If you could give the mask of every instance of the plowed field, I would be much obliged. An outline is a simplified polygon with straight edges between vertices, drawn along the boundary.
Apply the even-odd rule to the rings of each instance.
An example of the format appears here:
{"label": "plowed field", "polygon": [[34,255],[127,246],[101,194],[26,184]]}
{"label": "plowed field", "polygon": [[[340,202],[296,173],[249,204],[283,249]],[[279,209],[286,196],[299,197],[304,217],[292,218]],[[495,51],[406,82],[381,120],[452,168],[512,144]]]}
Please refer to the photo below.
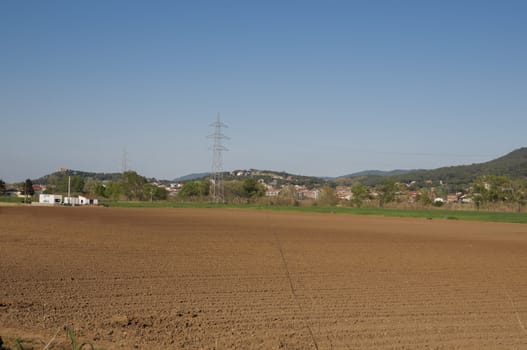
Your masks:
{"label": "plowed field", "polygon": [[288,213],[230,209],[148,209],[0,207],[0,335],[5,338],[19,336],[50,340],[63,325],[70,324],[98,348],[115,349],[507,349],[527,349],[527,225],[479,223],[457,221],[368,217],[327,214]]}

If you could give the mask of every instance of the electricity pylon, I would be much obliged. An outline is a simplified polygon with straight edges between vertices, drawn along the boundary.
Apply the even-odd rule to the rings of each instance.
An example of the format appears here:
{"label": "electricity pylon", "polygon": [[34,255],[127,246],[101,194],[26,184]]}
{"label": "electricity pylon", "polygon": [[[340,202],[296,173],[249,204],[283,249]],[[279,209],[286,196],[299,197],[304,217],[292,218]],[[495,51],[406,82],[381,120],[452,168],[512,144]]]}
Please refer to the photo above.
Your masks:
{"label": "electricity pylon", "polygon": [[219,112],[216,121],[209,126],[214,127],[214,133],[207,137],[214,140],[212,148],[213,152],[212,168],[211,187],[210,194],[212,202],[219,203],[224,203],[223,171],[223,156],[222,151],[229,151],[223,144],[223,140],[229,140],[229,138],[222,133],[222,128],[228,128],[228,126],[221,121]]}

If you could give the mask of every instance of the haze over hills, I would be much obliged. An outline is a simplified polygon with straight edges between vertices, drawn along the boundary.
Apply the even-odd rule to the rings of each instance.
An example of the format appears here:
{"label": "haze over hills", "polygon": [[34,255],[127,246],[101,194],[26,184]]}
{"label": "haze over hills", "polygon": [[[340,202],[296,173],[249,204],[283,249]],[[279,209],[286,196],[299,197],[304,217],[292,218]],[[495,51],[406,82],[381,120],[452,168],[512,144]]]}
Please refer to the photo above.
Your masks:
{"label": "haze over hills", "polygon": [[[370,185],[374,185],[382,182],[388,177],[400,182],[412,182],[410,181],[422,182],[427,180],[438,181],[440,180],[452,185],[464,185],[469,184],[474,181],[477,177],[484,175],[498,175],[507,176],[513,178],[523,178],[527,177],[527,148],[525,147],[513,151],[508,154],[488,162],[466,165],[442,167],[440,168],[427,170],[423,169],[413,170],[395,170],[389,171],[371,170],[363,171],[335,178],[325,178],[319,177],[321,182],[330,181],[333,179],[357,181]],[[85,179],[91,178],[103,181],[108,180],[114,181],[118,180],[120,173],[97,173],[75,170],[62,169],[62,170],[46,175],[34,180],[35,183],[47,184],[49,180],[52,176],[60,177],[68,175],[78,175]],[[194,173],[171,180],[160,180],[167,181],[184,182],[207,177],[210,173]],[[285,173],[282,171],[272,171],[266,170],[265,173],[274,173],[282,177],[308,177]]]}

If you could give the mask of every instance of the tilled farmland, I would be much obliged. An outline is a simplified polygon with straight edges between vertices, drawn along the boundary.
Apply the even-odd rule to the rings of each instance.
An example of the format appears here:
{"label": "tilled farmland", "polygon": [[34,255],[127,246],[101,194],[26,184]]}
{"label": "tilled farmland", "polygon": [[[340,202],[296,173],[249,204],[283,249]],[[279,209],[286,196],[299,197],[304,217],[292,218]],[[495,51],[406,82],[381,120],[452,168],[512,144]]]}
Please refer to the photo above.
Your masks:
{"label": "tilled farmland", "polygon": [[[40,339],[47,343],[65,324],[74,327],[82,341],[90,341],[96,348],[115,349],[523,349],[527,348],[527,225],[480,223],[443,220],[407,219],[229,209],[151,209],[0,207],[0,334],[4,339],[18,337]],[[65,337],[60,332],[50,349],[63,349]]]}

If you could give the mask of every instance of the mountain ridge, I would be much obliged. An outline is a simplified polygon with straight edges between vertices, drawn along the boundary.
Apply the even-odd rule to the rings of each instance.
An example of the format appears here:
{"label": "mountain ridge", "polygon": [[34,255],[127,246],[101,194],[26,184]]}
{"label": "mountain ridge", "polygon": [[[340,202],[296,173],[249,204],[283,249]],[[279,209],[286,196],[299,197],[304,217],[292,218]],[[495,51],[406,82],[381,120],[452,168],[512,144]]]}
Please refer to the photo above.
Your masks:
{"label": "mountain ridge", "polygon": [[386,177],[402,175],[411,172],[416,171],[421,169],[398,169],[385,171],[381,170],[376,170],[370,169],[372,170],[366,170],[353,173],[348,175],[339,176],[336,178],[345,178],[361,176],[381,176]]}
{"label": "mountain ridge", "polygon": [[[486,162],[467,165],[447,166],[434,169],[420,169],[410,170],[398,169],[389,171],[373,170],[367,170],[336,177],[326,177],[308,176],[291,174],[281,171],[275,171],[267,170],[259,172],[275,173],[285,176],[317,178],[322,181],[341,180],[349,179],[354,181],[358,181],[369,185],[373,185],[384,182],[388,177],[400,182],[423,181],[431,180],[434,181],[443,181],[453,185],[465,185],[471,183],[478,177],[484,175],[501,175],[513,178],[527,178],[527,147],[523,147],[510,152],[505,155]],[[46,175],[34,180],[35,183],[47,184],[49,179],[53,176],[59,177],[71,175],[78,175],[86,179],[91,178],[103,181],[107,180],[114,181],[118,180],[122,173],[99,173],[66,169],[62,169],[53,173]],[[178,182],[189,181],[206,177],[211,173],[193,173],[170,180],[159,180],[165,182]]]}
{"label": "mountain ridge", "polygon": [[[468,165],[447,166],[434,169],[425,169],[410,171],[397,175],[389,176],[392,179],[399,182],[422,182],[430,180],[435,181],[442,181],[454,185],[467,185],[473,182],[477,178],[484,175],[488,175],[507,176],[514,179],[527,177],[527,148],[523,147],[510,152],[505,155],[489,161],[481,163],[475,163]],[[388,176],[377,175],[360,175],[358,176],[350,176],[342,178],[354,179],[369,185],[374,185],[384,181]]]}
{"label": "mountain ridge", "polygon": [[428,176],[431,180],[440,180],[455,184],[467,184],[473,182],[478,176],[488,175],[507,176],[511,178],[522,178],[527,177],[527,148],[523,147],[515,150],[505,155],[489,161],[481,163],[475,163],[468,165],[448,166],[430,170],[422,170],[405,174],[395,178],[400,180],[409,179],[410,175],[422,180]]}

